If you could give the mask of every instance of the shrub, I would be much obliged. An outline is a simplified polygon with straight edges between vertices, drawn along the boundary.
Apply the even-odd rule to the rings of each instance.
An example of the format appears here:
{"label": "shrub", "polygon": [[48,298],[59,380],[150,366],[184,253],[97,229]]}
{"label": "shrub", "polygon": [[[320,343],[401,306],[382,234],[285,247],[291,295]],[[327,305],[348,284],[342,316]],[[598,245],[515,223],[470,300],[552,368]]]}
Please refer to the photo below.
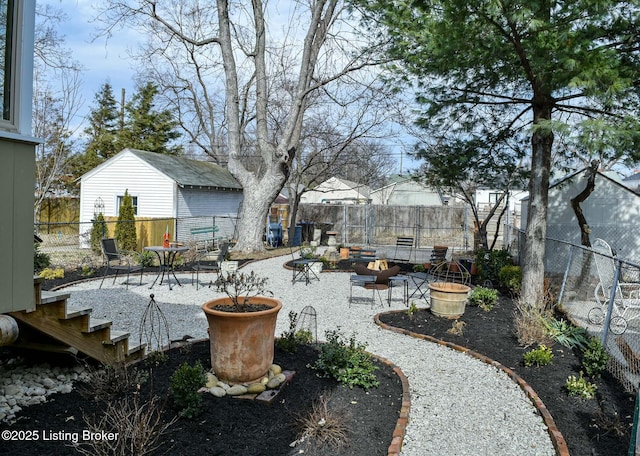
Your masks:
{"label": "shrub", "polygon": [[545,345],[541,345],[535,349],[528,352],[523,355],[525,367],[537,366],[538,367],[551,364],[554,356],[551,349]]}
{"label": "shrub", "polygon": [[127,190],[125,190],[125,194],[122,198],[117,222],[115,228],[115,237],[121,250],[125,250],[136,251],[137,247],[137,239],[134,210],[132,199]]}
{"label": "shrub", "polygon": [[90,235],[90,245],[93,252],[97,254],[101,254],[102,250],[101,239],[107,237],[107,229],[106,224],[103,213],[97,213],[92,223],[92,227]]}
{"label": "shrub", "polygon": [[309,344],[313,342],[313,336],[309,330],[296,330],[298,318],[298,314],[291,310],[288,315],[289,319],[289,330],[283,332],[282,336],[276,342],[277,346],[288,353],[292,353],[296,352],[299,345],[304,344]]}
{"label": "shrub", "polygon": [[425,266],[422,264],[415,264],[412,269],[413,269],[414,272],[425,272]]}
{"label": "shrub", "polygon": [[56,268],[54,269],[47,267],[40,272],[39,276],[44,278],[48,280],[60,278],[64,278],[64,269],[60,268]]}
{"label": "shrub", "polygon": [[349,412],[347,408],[338,408],[334,409],[330,407],[330,397],[329,393],[323,393],[318,399],[314,401],[310,410],[306,416],[303,416],[297,420],[301,428],[301,432],[295,443],[297,444],[306,443],[307,446],[323,448],[326,445],[335,451],[339,450],[348,443],[348,437],[349,431],[347,424],[350,420]]}
{"label": "shrub", "polygon": [[506,288],[511,292],[517,294],[520,292],[522,280],[522,274],[520,266],[511,265],[502,267],[499,271],[498,276],[498,281],[500,285]]}
{"label": "shrub", "polygon": [[486,288],[481,286],[477,286],[469,293],[468,300],[468,304],[471,306],[478,306],[486,311],[490,311],[494,306],[497,302],[498,298],[497,290]]}
{"label": "shrub", "polygon": [[50,266],[51,262],[49,255],[39,250],[39,244],[34,242],[34,273],[37,273]]}
{"label": "shrub", "polygon": [[180,415],[189,419],[196,417],[202,412],[202,397],[198,391],[206,382],[206,378],[204,369],[198,360],[194,366],[189,366],[185,361],[172,375],[170,379],[170,393],[173,399],[174,405]]}
{"label": "shrub", "polygon": [[325,334],[327,339],[326,343],[322,344],[319,358],[313,366],[313,368],[319,370],[327,377],[332,377],[341,383],[348,385],[351,388],[355,386],[360,386],[364,388],[377,387],[379,384],[374,373],[377,368],[374,364],[371,355],[365,351],[366,344],[357,343],[353,334],[347,342],[337,330],[327,330]]}
{"label": "shrub", "polygon": [[597,390],[597,386],[593,383],[588,382],[583,376],[583,372],[580,372],[580,377],[578,378],[574,375],[569,376],[565,385],[568,392],[569,396],[577,396],[586,399],[593,399]]}
{"label": "shrub", "polygon": [[542,345],[552,345],[554,341],[550,335],[545,322],[548,319],[552,318],[552,313],[550,309],[543,307],[533,306],[519,300],[515,300],[514,324],[517,338],[520,345],[527,347],[535,344]]}
{"label": "shrub", "polygon": [[155,264],[154,263],[156,257],[154,253],[148,250],[144,250],[141,254],[141,259],[140,263],[142,267],[151,267]]}
{"label": "shrub", "polygon": [[550,319],[543,320],[546,327],[551,338],[562,345],[568,348],[578,347],[582,349],[586,348],[589,339],[590,338],[585,328],[577,327],[563,319],[559,320],[552,318]]}
{"label": "shrub", "polygon": [[598,377],[605,371],[607,363],[610,357],[606,352],[600,340],[596,337],[592,337],[587,347],[584,351],[583,356],[582,365],[587,375],[594,377]]}
{"label": "shrub", "polygon": [[510,253],[505,249],[487,251],[486,249],[481,248],[477,250],[475,263],[480,281],[489,280],[495,283],[499,282],[498,274],[502,268],[514,264]]}

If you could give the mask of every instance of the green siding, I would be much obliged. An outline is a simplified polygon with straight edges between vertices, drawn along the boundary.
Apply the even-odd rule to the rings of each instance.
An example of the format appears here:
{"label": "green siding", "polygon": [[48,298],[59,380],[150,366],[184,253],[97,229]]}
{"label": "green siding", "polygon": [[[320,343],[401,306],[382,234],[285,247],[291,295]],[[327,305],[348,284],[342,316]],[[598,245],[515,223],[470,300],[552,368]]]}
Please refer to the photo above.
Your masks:
{"label": "green siding", "polygon": [[0,269],[0,313],[35,308],[33,280],[33,218],[34,196],[35,156],[34,146],[30,144],[0,139],[0,195],[0,214],[5,214],[0,220],[0,250],[1,254]]}

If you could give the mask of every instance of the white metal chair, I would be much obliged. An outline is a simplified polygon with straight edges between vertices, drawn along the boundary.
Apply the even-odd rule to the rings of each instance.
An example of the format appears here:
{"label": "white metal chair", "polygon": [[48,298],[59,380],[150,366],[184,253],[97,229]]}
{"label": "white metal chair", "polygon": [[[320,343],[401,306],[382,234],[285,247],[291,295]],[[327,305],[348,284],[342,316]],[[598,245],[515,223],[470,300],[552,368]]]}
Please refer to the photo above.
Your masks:
{"label": "white metal chair", "polygon": [[[593,242],[594,260],[599,281],[594,290],[594,295],[597,305],[590,310],[588,314],[589,321],[594,324],[603,324],[607,310],[615,277],[616,263],[612,249],[606,241],[599,238]],[[640,318],[640,283],[622,282],[622,275],[619,275],[619,279],[616,285],[615,296],[609,328],[615,334],[621,334],[625,332],[629,322]]]}

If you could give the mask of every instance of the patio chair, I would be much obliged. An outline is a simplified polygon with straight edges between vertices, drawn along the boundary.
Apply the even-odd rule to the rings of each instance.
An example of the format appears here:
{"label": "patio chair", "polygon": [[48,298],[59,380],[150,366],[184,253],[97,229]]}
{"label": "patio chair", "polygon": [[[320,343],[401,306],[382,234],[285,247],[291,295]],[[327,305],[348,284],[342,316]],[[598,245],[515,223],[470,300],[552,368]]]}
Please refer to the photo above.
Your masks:
{"label": "patio chair", "polygon": [[[221,271],[220,264],[224,259],[228,252],[229,248],[229,242],[224,242],[220,244],[220,249],[215,260],[209,260],[207,259],[211,252],[206,248],[200,251],[196,250],[195,256],[191,266],[192,278],[192,286],[193,284],[195,274],[196,289],[199,289],[199,272],[216,272],[219,276]],[[212,279],[207,286],[211,287],[213,283]]]}
{"label": "patio chair", "polygon": [[[599,281],[594,290],[594,295],[597,305],[590,310],[588,314],[589,321],[594,324],[603,324],[607,312],[616,270],[616,263],[612,249],[606,241],[599,238],[594,241],[592,247],[596,269]],[[621,334],[625,332],[628,326],[628,322],[640,318],[640,283],[631,283],[622,281],[621,273],[616,288],[609,328],[615,334]]]}
{"label": "patio chair", "polygon": [[118,249],[115,238],[103,238],[101,242],[104,260],[105,271],[99,289],[103,285],[105,277],[109,274],[109,271],[115,271],[113,283],[115,284],[117,277],[120,272],[127,272],[126,286],[128,290],[129,278],[130,273],[140,271],[140,286],[142,283],[142,277],[143,271],[142,260],[142,256],[139,252],[122,250]]}
{"label": "patio chair", "polygon": [[[413,251],[414,241],[414,237],[398,237],[396,241],[396,246],[393,260],[397,262],[409,262]],[[405,260],[404,255],[399,255],[399,251],[401,253],[408,250],[408,253]]]}

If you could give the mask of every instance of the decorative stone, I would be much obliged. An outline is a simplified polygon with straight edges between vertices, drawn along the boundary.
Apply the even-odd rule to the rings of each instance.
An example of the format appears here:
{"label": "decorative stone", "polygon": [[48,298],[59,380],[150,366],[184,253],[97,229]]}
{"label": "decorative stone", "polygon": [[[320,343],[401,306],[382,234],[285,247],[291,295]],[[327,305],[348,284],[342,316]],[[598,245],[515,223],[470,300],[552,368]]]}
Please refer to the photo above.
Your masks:
{"label": "decorative stone", "polygon": [[281,373],[282,372],[282,368],[278,365],[276,364],[272,364],[269,370],[271,371],[269,372],[273,372],[273,375],[277,375]]}
{"label": "decorative stone", "polygon": [[215,386],[211,388],[210,387],[209,392],[216,397],[222,397],[226,395],[226,390],[218,386]]}
{"label": "decorative stone", "polygon": [[231,396],[235,396],[245,394],[247,393],[247,387],[243,385],[232,385],[227,391],[226,389],[226,394]]}
{"label": "decorative stone", "polygon": [[266,389],[266,385],[262,383],[253,383],[247,386],[247,392],[251,394],[264,392],[263,391]]}
{"label": "decorative stone", "polygon": [[230,385],[221,381],[218,381],[216,385],[217,386],[223,388],[226,392],[230,387]]}
{"label": "decorative stone", "polygon": [[279,374],[271,378],[267,384],[267,388],[272,389],[276,388],[282,384],[286,379],[285,375],[283,374]]}
{"label": "decorative stone", "polygon": [[269,377],[268,376],[264,376],[260,381],[262,384],[266,385],[269,379]]}
{"label": "decorative stone", "polygon": [[204,385],[208,388],[211,388],[217,385],[218,381],[217,377],[213,374],[209,372],[206,375],[206,385]]}

